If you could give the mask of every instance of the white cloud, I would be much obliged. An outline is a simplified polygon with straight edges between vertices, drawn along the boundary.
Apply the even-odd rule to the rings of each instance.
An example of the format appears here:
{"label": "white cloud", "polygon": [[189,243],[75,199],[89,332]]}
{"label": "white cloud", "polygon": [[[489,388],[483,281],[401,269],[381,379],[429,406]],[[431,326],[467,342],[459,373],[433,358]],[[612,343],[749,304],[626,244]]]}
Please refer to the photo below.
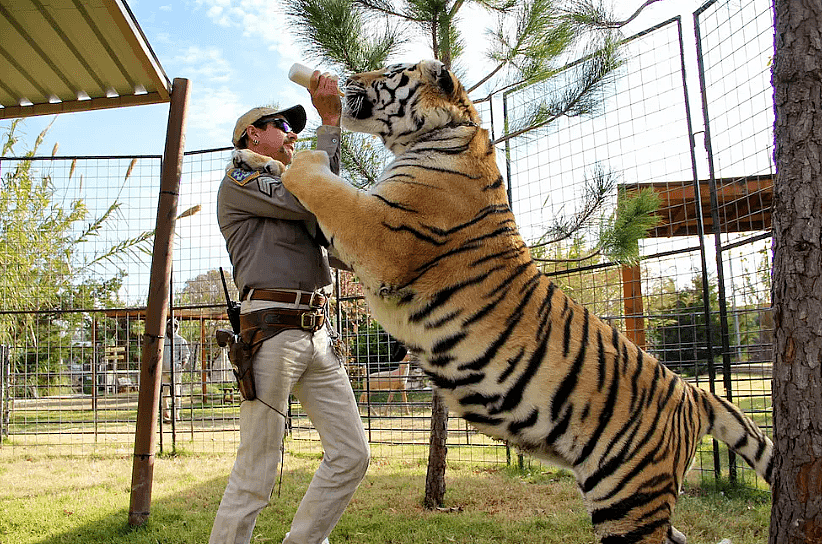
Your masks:
{"label": "white cloud", "polygon": [[288,21],[283,11],[278,4],[265,0],[198,0],[198,4],[205,6],[207,16],[217,25],[228,28],[237,28],[242,36],[250,41],[250,45],[260,50],[274,51],[287,58],[299,60],[294,54],[296,40],[288,30]]}
{"label": "white cloud", "polygon": [[238,116],[251,107],[243,103],[237,93],[224,86],[219,88],[193,87],[188,110],[188,119],[187,134],[196,136],[196,141],[186,146],[190,149],[201,149],[230,146],[231,134]]}
{"label": "white cloud", "polygon": [[232,65],[223,57],[223,51],[215,47],[203,47],[191,45],[169,60],[169,64],[181,68],[180,73],[185,73],[188,77],[195,78],[212,83],[221,83],[229,81],[232,71]]}

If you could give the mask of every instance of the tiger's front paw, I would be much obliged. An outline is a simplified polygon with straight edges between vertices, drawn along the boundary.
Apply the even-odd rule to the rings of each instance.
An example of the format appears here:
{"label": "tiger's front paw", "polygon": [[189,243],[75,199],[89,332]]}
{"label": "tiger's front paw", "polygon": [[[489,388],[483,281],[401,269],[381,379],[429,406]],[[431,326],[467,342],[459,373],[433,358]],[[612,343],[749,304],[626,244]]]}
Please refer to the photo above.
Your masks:
{"label": "tiger's front paw", "polygon": [[333,175],[330,169],[328,156],[326,152],[313,150],[306,150],[296,153],[290,166],[282,177],[282,182],[284,186],[296,196],[295,190],[310,184],[312,180],[324,175],[332,176]]}
{"label": "tiger's front paw", "polygon": [[233,149],[231,156],[231,167],[247,170],[263,172],[276,177],[280,177],[285,170],[284,164],[278,161],[266,156],[247,149]]}

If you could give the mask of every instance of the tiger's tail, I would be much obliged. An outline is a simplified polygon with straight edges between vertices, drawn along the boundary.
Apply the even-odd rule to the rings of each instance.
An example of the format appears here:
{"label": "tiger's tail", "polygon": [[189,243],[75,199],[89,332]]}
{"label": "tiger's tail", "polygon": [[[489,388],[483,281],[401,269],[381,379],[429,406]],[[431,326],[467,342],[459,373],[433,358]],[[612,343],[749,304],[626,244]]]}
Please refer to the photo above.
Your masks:
{"label": "tiger's tail", "polygon": [[770,486],[772,479],[773,457],[773,443],[759,428],[756,423],[742,412],[738,407],[726,400],[710,392],[701,390],[701,409],[708,426],[707,432],[728,445],[730,449],[742,457]]}

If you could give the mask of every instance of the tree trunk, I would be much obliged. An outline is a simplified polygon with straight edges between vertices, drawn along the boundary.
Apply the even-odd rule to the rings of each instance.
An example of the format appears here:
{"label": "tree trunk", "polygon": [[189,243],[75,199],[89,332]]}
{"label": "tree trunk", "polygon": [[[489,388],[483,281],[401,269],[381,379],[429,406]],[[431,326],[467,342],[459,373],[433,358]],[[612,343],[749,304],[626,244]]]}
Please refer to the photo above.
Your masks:
{"label": "tree trunk", "polygon": [[773,544],[822,543],[822,30],[822,3],[818,0],[775,0],[775,51],[772,76],[774,89],[776,178],[772,216],[774,263],[772,290],[774,321],[773,415],[775,449],[773,483],[773,500],[769,542]]}
{"label": "tree trunk", "polygon": [[446,488],[445,481],[445,475],[447,452],[447,435],[448,411],[444,401],[435,387],[433,391],[430,442],[425,491],[424,506],[430,510],[443,505]]}

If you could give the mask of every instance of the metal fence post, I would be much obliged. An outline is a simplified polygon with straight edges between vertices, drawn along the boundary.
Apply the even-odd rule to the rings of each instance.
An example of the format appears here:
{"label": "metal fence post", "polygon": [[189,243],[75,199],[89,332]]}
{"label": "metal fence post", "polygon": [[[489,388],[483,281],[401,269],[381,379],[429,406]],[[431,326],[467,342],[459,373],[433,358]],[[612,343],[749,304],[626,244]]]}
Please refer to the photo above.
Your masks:
{"label": "metal fence post", "polygon": [[0,448],[2,444],[3,437],[8,437],[8,400],[9,396],[8,391],[9,348],[5,345],[0,345]]}
{"label": "metal fence post", "polygon": [[[699,16],[710,3],[706,3],[703,7],[694,12],[694,27],[696,39],[697,57],[704,127],[704,144],[709,172],[710,203],[715,251],[717,278],[717,285],[720,321],[720,340],[723,363],[723,382],[726,392],[725,396],[729,401],[733,400],[731,376],[729,335],[727,317],[727,304],[726,300],[721,232],[715,170],[708,109],[707,88],[705,74],[701,32],[699,28]],[[714,383],[713,352],[711,335],[709,290],[707,281],[703,277],[703,297],[705,304],[707,321],[706,326],[708,335],[709,371],[712,392]],[[729,481],[736,482],[736,471],[735,454],[728,449]],[[717,444],[714,439],[715,472],[719,475],[719,464]]]}

